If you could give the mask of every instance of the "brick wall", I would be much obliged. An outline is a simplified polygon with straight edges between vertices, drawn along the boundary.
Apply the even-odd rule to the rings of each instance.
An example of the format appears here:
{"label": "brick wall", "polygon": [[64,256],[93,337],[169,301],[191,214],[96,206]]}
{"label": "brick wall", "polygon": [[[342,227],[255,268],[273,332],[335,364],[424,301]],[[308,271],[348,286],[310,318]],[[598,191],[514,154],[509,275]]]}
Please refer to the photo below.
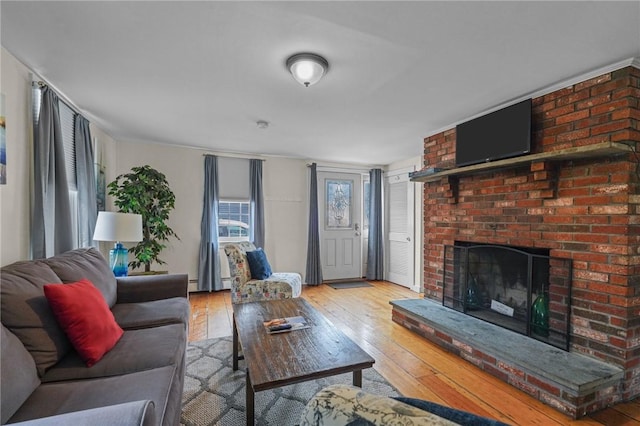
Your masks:
{"label": "brick wall", "polygon": [[[573,286],[571,320],[571,349],[622,367],[626,373],[623,385],[625,399],[640,395],[640,184],[638,158],[631,153],[618,156],[565,161],[559,163],[541,162],[515,168],[459,177],[457,201],[452,195],[453,189],[446,179],[424,184],[424,226],[425,232],[424,275],[425,297],[441,300],[444,245],[462,241],[549,248],[551,256],[573,259]],[[533,99],[533,124],[532,153],[545,152],[609,141],[628,143],[640,150],[640,69],[627,67]],[[424,167],[453,167],[455,159],[455,128],[425,138],[424,143]]]}

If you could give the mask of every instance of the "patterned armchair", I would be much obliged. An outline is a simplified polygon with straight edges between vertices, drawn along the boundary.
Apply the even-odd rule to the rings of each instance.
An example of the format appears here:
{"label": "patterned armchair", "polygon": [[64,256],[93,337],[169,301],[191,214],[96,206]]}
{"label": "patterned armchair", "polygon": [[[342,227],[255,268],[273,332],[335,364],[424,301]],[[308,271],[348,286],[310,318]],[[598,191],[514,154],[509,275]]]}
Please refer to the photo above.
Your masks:
{"label": "patterned armchair", "polygon": [[299,426],[312,426],[320,424],[326,426],[373,425],[450,426],[456,425],[469,426],[509,426],[499,421],[483,417],[467,412],[448,407],[428,401],[411,398],[399,397],[392,398],[383,396],[375,395],[349,385],[340,384],[329,386],[321,390],[310,400],[305,408]]}
{"label": "patterned armchair", "polygon": [[251,242],[240,242],[238,243],[229,243],[224,246],[224,250],[227,256],[229,264],[231,283],[231,291],[232,303],[242,303],[269,300],[292,298],[299,297],[301,293],[302,279],[300,274],[296,273],[274,273],[266,279],[262,280],[252,279],[246,252],[256,250],[256,248]]}

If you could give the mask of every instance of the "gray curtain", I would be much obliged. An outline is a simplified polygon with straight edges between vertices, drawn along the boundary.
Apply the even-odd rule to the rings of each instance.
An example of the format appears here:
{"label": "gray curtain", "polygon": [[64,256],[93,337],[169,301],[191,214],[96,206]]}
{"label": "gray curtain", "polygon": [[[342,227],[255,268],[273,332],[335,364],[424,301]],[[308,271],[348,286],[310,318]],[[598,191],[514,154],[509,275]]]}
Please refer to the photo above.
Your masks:
{"label": "gray curtain", "polygon": [[43,258],[62,253],[74,248],[68,185],[66,175],[64,150],[60,122],[58,103],[58,97],[49,87],[43,87],[42,92],[39,119],[34,131],[34,191],[31,227],[31,243],[32,257],[36,259]]}
{"label": "gray curtain", "polygon": [[204,186],[203,209],[201,223],[201,236],[198,271],[198,290],[203,291],[215,291],[222,290],[222,284],[220,267],[218,231],[218,205],[219,201],[218,182],[218,162],[216,156],[207,155],[205,157],[204,170],[205,174],[204,179]]}
{"label": "gray curtain", "polygon": [[317,168],[316,162],[310,166],[310,188],[308,232],[308,243],[305,281],[307,285],[317,285],[322,284],[323,280],[322,272],[320,246],[319,231],[318,206]]}
{"label": "gray curtain", "polygon": [[89,121],[79,114],[75,119],[75,161],[77,181],[78,199],[78,238],[80,247],[88,247],[94,245],[93,239],[93,235],[97,218],[96,182],[94,168],[94,154],[89,125]]}
{"label": "gray curtain", "polygon": [[256,247],[260,247],[264,248],[265,229],[264,222],[264,204],[262,178],[262,160],[254,159],[250,159],[250,196],[251,216],[252,226],[250,227],[251,233],[250,239]]}
{"label": "gray curtain", "polygon": [[369,218],[368,254],[366,278],[372,280],[380,280],[384,279],[384,267],[383,227],[382,216],[383,209],[382,192],[382,169],[370,169],[370,176]]}

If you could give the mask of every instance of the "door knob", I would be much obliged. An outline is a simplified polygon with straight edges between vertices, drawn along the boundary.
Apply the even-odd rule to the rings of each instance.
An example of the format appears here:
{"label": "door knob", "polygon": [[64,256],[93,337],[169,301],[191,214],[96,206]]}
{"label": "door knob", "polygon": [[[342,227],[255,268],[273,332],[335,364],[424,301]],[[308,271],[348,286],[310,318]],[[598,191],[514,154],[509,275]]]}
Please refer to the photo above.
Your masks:
{"label": "door knob", "polygon": [[410,237],[406,237],[406,240],[410,242],[411,240],[411,238]]}

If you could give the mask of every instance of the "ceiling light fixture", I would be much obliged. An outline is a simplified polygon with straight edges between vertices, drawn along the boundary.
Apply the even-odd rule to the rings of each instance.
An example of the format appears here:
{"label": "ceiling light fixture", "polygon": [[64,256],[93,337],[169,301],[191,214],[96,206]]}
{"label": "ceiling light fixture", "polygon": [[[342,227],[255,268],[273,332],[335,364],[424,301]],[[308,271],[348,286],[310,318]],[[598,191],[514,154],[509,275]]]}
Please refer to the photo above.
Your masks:
{"label": "ceiling light fixture", "polygon": [[300,53],[292,56],[287,59],[286,64],[287,68],[291,73],[295,80],[306,87],[308,87],[318,82],[328,71],[329,65],[326,59],[318,55],[310,53]]}

